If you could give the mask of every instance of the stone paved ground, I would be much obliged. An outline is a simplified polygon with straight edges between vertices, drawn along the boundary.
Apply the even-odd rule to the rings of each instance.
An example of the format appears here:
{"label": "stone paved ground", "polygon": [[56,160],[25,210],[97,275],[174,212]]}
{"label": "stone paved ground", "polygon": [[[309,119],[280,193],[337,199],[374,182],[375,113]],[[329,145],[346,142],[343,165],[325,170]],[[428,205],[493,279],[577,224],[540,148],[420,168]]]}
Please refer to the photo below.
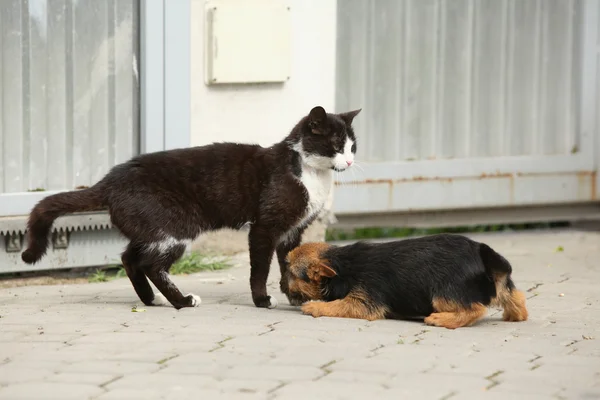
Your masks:
{"label": "stone paved ground", "polygon": [[383,399],[599,399],[600,391],[600,233],[566,232],[487,235],[483,239],[502,253],[513,263],[517,285],[528,292],[531,321],[523,323],[503,323],[494,309],[487,319],[475,326],[454,331],[426,326],[420,322],[347,320],[309,317],[289,306],[277,289],[277,272],[271,278],[271,293],[279,296],[280,307],[274,310],[256,309],[251,305],[245,256],[233,270],[174,278],[183,290],[201,295],[204,303],[198,308],[178,311],[165,307],[144,307],[145,312],[132,312],[132,306],[141,307],[127,279],[101,284],[31,287],[0,290],[0,399],[205,399]]}

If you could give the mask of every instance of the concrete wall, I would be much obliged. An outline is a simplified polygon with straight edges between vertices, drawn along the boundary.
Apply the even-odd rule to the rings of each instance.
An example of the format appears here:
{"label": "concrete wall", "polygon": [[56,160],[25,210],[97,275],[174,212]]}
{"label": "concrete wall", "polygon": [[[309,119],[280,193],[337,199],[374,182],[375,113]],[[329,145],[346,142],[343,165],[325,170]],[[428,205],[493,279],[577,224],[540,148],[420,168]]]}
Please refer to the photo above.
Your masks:
{"label": "concrete wall", "polygon": [[313,106],[322,105],[327,111],[333,111],[335,98],[336,20],[336,0],[288,0],[292,14],[292,68],[290,81],[282,84],[233,85],[213,87],[204,84],[204,0],[191,0],[191,145],[201,145],[219,141],[231,141],[269,145],[279,141],[288,134],[291,129],[300,118],[308,113]]}

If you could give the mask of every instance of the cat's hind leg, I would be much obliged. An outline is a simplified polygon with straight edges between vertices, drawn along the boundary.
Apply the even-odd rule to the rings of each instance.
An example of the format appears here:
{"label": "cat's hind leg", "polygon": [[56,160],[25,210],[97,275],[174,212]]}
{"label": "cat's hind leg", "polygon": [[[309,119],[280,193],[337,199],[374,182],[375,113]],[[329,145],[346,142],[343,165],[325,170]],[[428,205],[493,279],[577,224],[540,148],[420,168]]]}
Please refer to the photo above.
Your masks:
{"label": "cat's hind leg", "polygon": [[196,307],[200,305],[201,301],[199,296],[192,294],[183,295],[177,287],[171,280],[168,272],[173,263],[177,261],[182,256],[186,247],[185,243],[175,242],[165,244],[161,243],[147,245],[144,255],[144,269],[146,275],[170,303],[177,309],[185,307]]}
{"label": "cat's hind leg", "polygon": [[123,266],[138,296],[143,303],[148,306],[157,305],[166,301],[160,292],[156,294],[161,296],[156,296],[146,277],[143,268],[139,265],[143,256],[140,252],[140,246],[133,243],[129,243],[121,258]]}

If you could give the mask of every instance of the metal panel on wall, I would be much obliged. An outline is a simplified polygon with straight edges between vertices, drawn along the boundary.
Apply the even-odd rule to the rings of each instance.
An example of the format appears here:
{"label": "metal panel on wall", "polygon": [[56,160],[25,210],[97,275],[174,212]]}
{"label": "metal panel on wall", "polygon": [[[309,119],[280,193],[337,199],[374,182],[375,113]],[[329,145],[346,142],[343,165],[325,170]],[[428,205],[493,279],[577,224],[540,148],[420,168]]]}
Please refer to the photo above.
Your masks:
{"label": "metal panel on wall", "polygon": [[338,175],[334,209],[339,214],[503,206],[591,201],[596,199],[594,156],[597,24],[598,0],[343,0],[338,6],[337,110],[364,108],[354,123],[359,142],[357,160],[360,168]]}
{"label": "metal panel on wall", "polygon": [[139,151],[138,20],[138,0],[2,0],[0,4],[0,176],[0,192],[15,198],[15,193],[64,190],[95,184],[113,165],[123,162]]}

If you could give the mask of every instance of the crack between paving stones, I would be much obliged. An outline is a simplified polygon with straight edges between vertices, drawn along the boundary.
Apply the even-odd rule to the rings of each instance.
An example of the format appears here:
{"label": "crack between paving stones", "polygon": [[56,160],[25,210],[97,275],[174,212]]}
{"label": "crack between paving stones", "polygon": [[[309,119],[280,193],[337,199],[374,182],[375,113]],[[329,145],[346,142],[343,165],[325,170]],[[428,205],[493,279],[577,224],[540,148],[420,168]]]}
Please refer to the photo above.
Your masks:
{"label": "crack between paving stones", "polygon": [[268,398],[269,399],[273,399],[275,395],[275,392],[288,385],[288,382],[281,382],[281,383],[272,389],[267,392]]}
{"label": "crack between paving stones", "polygon": [[552,395],[552,397],[557,399],[558,400],[567,400],[567,398],[562,396],[562,395],[559,393],[565,389],[563,388],[562,387],[559,391]]}
{"label": "crack between paving stones", "polygon": [[535,354],[537,355],[533,356],[535,357],[527,361],[528,363],[532,363],[536,361],[541,358],[542,358],[542,356]]}
{"label": "crack between paving stones", "polygon": [[420,341],[424,340],[424,338],[420,336],[430,331],[428,329],[424,329],[421,331],[413,336],[417,338],[410,344],[419,344],[420,342]]}
{"label": "crack between paving stones", "polygon": [[562,283],[567,281],[571,278],[570,277],[566,277],[558,281],[556,282],[558,283]]}
{"label": "crack between paving stones", "polygon": [[424,369],[418,372],[425,374],[430,372],[434,370],[437,366],[437,364],[436,364],[431,365],[431,366]]}
{"label": "crack between paving stones", "polygon": [[580,340],[578,340],[574,339],[569,343],[564,346],[571,349],[571,351],[566,355],[570,355],[578,351],[578,348],[576,347],[571,347],[574,345],[580,342]]}
{"label": "crack between paving stones", "polygon": [[370,350],[369,350],[371,354],[370,354],[365,358],[371,358],[375,357],[378,353],[378,349],[379,350],[385,347],[385,345],[381,344],[376,347]]}
{"label": "crack between paving stones", "polygon": [[120,375],[105,382],[99,385],[99,387],[105,390],[107,390],[106,386],[123,378],[125,376],[121,375]]}
{"label": "crack between paving stones", "polygon": [[312,380],[314,381],[317,381],[332,373],[333,371],[330,369],[328,368],[337,362],[335,359],[319,367],[323,372],[323,375],[319,376]]}
{"label": "crack between paving stones", "polygon": [[275,329],[275,325],[282,323],[282,321],[278,321],[271,324],[266,325],[267,328],[269,328],[269,330],[258,334],[258,336],[260,336],[265,335],[274,331]]}
{"label": "crack between paving stones", "polygon": [[221,349],[225,347],[225,343],[228,341],[233,339],[234,338],[230,336],[219,342],[217,342],[217,347],[214,348],[208,351],[210,353]]}
{"label": "crack between paving stones", "polygon": [[221,305],[222,304],[228,304],[233,303],[233,299],[237,296],[233,295],[222,299],[218,301],[217,300],[217,304]]}
{"label": "crack between paving stones", "polygon": [[543,283],[536,283],[536,284],[528,289],[527,288],[527,292],[531,292],[536,289],[543,285]]}
{"label": "crack between paving stones", "polygon": [[175,355],[171,356],[160,360],[156,363],[160,365],[160,368],[158,369],[163,369],[167,367],[166,363],[171,360],[180,356],[177,354]]}
{"label": "crack between paving stones", "polygon": [[543,364],[537,363],[534,362],[542,358],[543,357],[539,355],[535,355],[535,357],[527,361],[528,363],[533,364],[529,369],[532,371],[541,367],[542,365]]}
{"label": "crack between paving stones", "polygon": [[457,395],[458,393],[456,391],[452,391],[439,399],[440,400],[447,400]]}
{"label": "crack between paving stones", "polygon": [[487,380],[490,382],[491,382],[486,388],[486,390],[489,390],[498,385],[502,383],[495,379],[499,376],[505,372],[502,370],[498,370],[492,374],[484,378]]}

